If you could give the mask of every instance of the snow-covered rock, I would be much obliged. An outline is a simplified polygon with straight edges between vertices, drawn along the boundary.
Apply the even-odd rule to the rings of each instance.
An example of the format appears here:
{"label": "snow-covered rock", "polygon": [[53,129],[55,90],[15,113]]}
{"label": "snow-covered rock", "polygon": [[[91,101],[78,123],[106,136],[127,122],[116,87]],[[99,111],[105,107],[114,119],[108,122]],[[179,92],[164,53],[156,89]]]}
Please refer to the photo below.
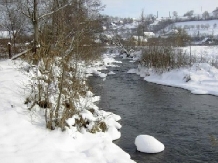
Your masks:
{"label": "snow-covered rock", "polygon": [[140,135],[138,136],[137,136],[135,140],[135,144],[137,148],[138,151],[146,153],[158,153],[163,151],[165,147],[164,144],[163,144],[156,139],[152,136],[146,135]]}

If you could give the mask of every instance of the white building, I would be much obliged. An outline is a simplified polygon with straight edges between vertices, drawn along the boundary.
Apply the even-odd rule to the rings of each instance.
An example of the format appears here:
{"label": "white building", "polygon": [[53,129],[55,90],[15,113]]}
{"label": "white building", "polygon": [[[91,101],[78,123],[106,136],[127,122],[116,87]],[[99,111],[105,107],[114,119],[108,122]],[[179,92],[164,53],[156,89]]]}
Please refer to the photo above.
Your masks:
{"label": "white building", "polygon": [[144,32],[144,36],[146,39],[155,37],[155,34],[152,32]]}

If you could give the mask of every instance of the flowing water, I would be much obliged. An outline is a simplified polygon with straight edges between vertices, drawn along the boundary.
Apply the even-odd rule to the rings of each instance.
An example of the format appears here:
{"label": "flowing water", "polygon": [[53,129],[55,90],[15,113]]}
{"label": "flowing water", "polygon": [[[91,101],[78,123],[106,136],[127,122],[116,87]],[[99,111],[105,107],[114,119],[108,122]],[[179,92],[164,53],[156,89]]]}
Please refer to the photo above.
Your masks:
{"label": "flowing water", "polygon": [[[182,89],[170,87],[149,83],[145,81],[136,74],[127,74],[128,70],[137,66],[127,60],[122,60],[123,63],[118,65],[121,67],[111,67],[106,71],[113,71],[117,74],[112,75],[108,75],[106,80],[104,81],[99,77],[90,77],[89,81],[94,93],[101,96],[101,100],[99,104],[100,108],[112,112],[121,116],[122,118],[120,122],[122,126],[121,131],[121,138],[114,142],[125,151],[130,154],[132,159],[139,163],[200,163],[218,163],[218,97],[207,95],[194,95],[187,91]],[[165,149],[163,152],[156,154],[146,154],[137,151],[134,143],[136,136],[141,134],[147,134],[155,137],[165,145]]]}

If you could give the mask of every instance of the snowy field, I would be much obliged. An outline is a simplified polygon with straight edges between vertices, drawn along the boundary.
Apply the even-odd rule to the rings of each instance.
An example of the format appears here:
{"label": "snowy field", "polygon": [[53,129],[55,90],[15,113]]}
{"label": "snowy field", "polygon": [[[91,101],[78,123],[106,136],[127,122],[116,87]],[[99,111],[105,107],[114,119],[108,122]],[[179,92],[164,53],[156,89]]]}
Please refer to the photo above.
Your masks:
{"label": "snowy field", "polygon": [[[217,59],[218,57],[218,47],[216,46],[193,46],[195,47],[191,47],[191,54],[199,58],[205,58],[201,60],[206,62],[198,63],[193,63],[191,67],[186,68],[182,68],[169,71],[162,74],[155,73],[155,71],[139,65],[137,69],[132,69],[127,72],[130,73],[135,73],[139,75],[149,82],[170,86],[177,87],[189,90],[194,94],[207,94],[214,95],[218,96],[218,69],[210,64],[212,60]],[[185,47],[184,50],[190,51],[190,47]]]}
{"label": "snowy field", "polygon": [[199,31],[199,35],[205,36],[210,35],[218,35],[218,20],[208,20],[206,21],[197,21],[181,22],[175,23],[175,24],[176,27],[180,27],[186,29],[186,31],[187,31],[189,35],[194,36],[194,35],[198,35],[198,31]]}
{"label": "snowy field", "polygon": [[[102,113],[107,115],[110,117],[107,122],[110,126],[109,131],[105,133],[100,132],[96,134],[91,134],[87,132],[80,133],[80,132],[69,130],[62,132],[58,130],[52,131],[45,129],[45,123],[42,121],[36,121],[37,115],[27,110],[27,106],[24,105],[25,97],[25,87],[29,79],[26,74],[21,71],[20,62],[15,63],[10,60],[2,60],[0,63],[0,104],[1,102],[0,111],[0,163],[68,163],[131,163],[135,162],[130,159],[130,155],[126,153],[112,142],[114,139],[118,139],[121,135],[118,129],[122,126],[116,121],[120,119],[120,116],[110,113],[102,111]],[[104,78],[106,78],[107,74],[103,74],[97,71],[111,65],[115,60],[107,56],[105,56],[104,62],[96,64],[94,68],[90,67],[89,72],[91,73],[95,73]],[[94,97],[90,92],[89,95],[93,102],[99,99],[99,97]],[[94,106],[94,103],[89,104]]]}
{"label": "snowy field", "polygon": [[193,21],[181,22],[177,22],[171,25],[167,26],[164,30],[168,32],[175,28],[184,28],[189,35],[192,36],[198,36],[198,33],[201,36],[205,36],[212,35],[217,37],[218,33],[218,20],[209,20],[205,21]]}

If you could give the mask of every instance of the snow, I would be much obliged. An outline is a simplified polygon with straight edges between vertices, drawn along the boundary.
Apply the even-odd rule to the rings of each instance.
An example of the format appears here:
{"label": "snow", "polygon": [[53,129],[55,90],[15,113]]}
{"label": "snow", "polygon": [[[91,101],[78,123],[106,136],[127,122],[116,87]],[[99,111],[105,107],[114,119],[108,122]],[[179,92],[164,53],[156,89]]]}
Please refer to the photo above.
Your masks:
{"label": "snow", "polygon": [[152,32],[144,32],[144,36],[148,37],[146,38],[151,38],[155,36],[156,35]]}
{"label": "snow", "polygon": [[[131,163],[135,162],[130,159],[130,155],[126,153],[111,141],[120,138],[120,132],[118,131],[122,126],[117,122],[121,117],[112,113],[106,112],[100,109],[99,111],[103,116],[108,117],[104,119],[108,124],[109,131],[104,133],[100,132],[94,134],[84,131],[79,133],[74,127],[70,128],[64,132],[57,130],[51,131],[46,129],[44,121],[37,112],[30,112],[24,104],[27,84],[29,82],[29,78],[26,74],[21,66],[22,65],[21,61],[2,60],[0,63],[0,104],[1,102],[0,111],[0,126],[1,130],[0,139],[0,162],[5,163],[51,163],[58,163],[62,162],[69,163],[73,162],[78,163]],[[84,105],[91,105],[95,106],[95,109],[99,109],[93,102],[97,101],[101,98],[94,96],[91,92],[87,92],[87,98],[91,98],[91,100],[87,100]],[[87,110],[83,110],[80,114],[86,118],[92,119],[93,118]],[[68,119],[67,123],[71,125],[75,123],[76,116]],[[111,58],[106,61],[112,65]],[[80,101],[84,101],[84,99]]]}
{"label": "snow", "polygon": [[120,67],[117,65],[115,65],[115,63],[118,64],[123,62],[117,61],[113,58],[117,56],[117,54],[107,54],[107,53],[103,55],[103,59],[104,60],[100,61],[94,63],[86,69],[86,76],[88,77],[93,75],[94,74],[102,78],[103,78],[103,81],[107,76],[108,75],[116,74],[114,72],[104,73],[100,71],[102,70],[106,70],[108,66],[109,67]]}
{"label": "snow", "polygon": [[142,42],[147,42],[147,39],[142,36],[133,36],[133,39],[135,40],[144,41]]}
{"label": "snow", "polygon": [[163,151],[164,151],[165,145],[160,142],[152,136],[146,135],[141,135],[137,136],[135,140],[135,144],[137,148],[138,151],[146,153],[159,153]]}
{"label": "snow", "polygon": [[[191,91],[191,93],[196,94],[207,94],[214,95],[218,96],[218,69],[210,64],[213,60],[218,58],[217,46],[209,46],[211,47],[203,46],[194,46],[191,50],[191,54],[199,58],[199,63],[193,63],[191,67],[185,67],[168,71],[161,74],[158,73],[152,69],[149,69],[140,65],[139,65],[137,69],[131,69],[126,73],[135,73],[139,75],[145,80],[149,82],[170,86],[186,89]],[[185,47],[184,50],[189,50],[189,47]],[[204,62],[202,61],[206,61],[206,63]]]}
{"label": "snow", "polygon": [[116,74],[115,72],[111,71],[107,74],[111,75]]}
{"label": "snow", "polygon": [[0,31],[0,38],[3,39],[9,39],[10,38],[10,34],[9,31]]}
{"label": "snow", "polygon": [[168,31],[169,31],[174,28],[184,28],[189,35],[192,36],[197,36],[199,33],[199,36],[205,36],[212,35],[217,36],[218,34],[218,29],[217,24],[218,26],[218,20],[207,20],[203,21],[191,21],[181,22],[177,22],[172,25],[170,25],[163,30]]}
{"label": "snow", "polygon": [[218,96],[218,70],[214,67],[206,63],[198,63],[200,64],[195,64],[190,68],[182,68],[174,70],[168,71],[170,72],[165,72],[162,74],[158,74],[153,71],[146,68],[139,68],[139,70],[135,69],[129,71],[128,73],[135,73],[135,72],[146,80],[146,81],[154,83],[159,84],[170,86],[177,87],[189,90],[194,94],[207,94],[214,95]]}

